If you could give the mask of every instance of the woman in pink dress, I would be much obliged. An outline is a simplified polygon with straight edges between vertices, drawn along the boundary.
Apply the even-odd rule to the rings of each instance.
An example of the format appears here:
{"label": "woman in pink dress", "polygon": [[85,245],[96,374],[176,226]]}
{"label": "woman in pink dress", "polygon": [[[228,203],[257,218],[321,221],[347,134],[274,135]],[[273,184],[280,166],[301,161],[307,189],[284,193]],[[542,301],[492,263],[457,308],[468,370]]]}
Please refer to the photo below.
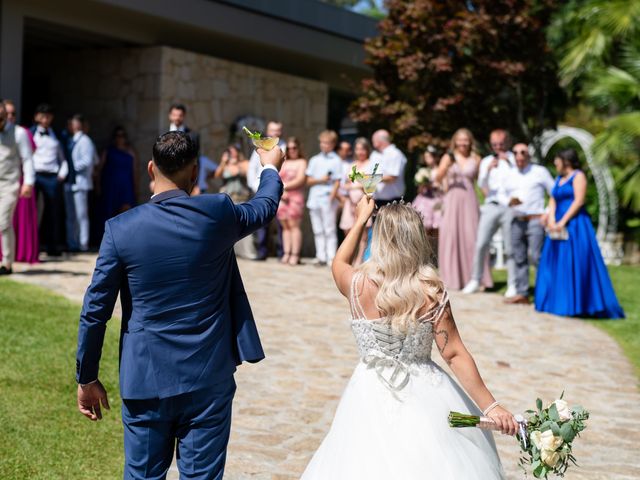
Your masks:
{"label": "woman in pink dress", "polygon": [[[478,173],[480,158],[475,151],[475,141],[471,131],[463,128],[456,131],[452,138],[449,152],[442,157],[435,175],[435,181],[444,182],[445,192],[443,200],[443,210],[438,245],[440,274],[447,288],[461,290],[471,278],[472,268],[479,218],[479,205],[474,186]],[[487,259],[482,281],[484,288],[493,286]]]}
{"label": "woman in pink dress", "polygon": [[[356,206],[365,194],[362,185],[356,182],[351,182],[348,175],[344,182],[344,188],[348,194],[343,199],[344,203],[342,213],[340,220],[339,228],[344,231],[345,237],[353,227],[356,219],[355,210]],[[354,143],[354,165],[357,171],[363,173],[370,173],[370,163],[369,159],[372,149],[371,145],[367,139],[363,137],[358,137]],[[365,235],[361,238],[359,246],[353,265],[356,266],[362,263],[362,258],[367,242],[367,236],[365,231]],[[371,219],[366,226],[371,228]]]}
{"label": "woman in pink dress", "polygon": [[287,156],[280,171],[280,175],[284,185],[284,192],[277,213],[277,218],[282,227],[283,255],[280,262],[291,265],[298,265],[300,261],[300,256],[302,245],[302,238],[301,223],[304,211],[304,188],[306,181],[307,160],[304,158],[299,140],[295,137],[290,137],[287,142],[286,152]]}

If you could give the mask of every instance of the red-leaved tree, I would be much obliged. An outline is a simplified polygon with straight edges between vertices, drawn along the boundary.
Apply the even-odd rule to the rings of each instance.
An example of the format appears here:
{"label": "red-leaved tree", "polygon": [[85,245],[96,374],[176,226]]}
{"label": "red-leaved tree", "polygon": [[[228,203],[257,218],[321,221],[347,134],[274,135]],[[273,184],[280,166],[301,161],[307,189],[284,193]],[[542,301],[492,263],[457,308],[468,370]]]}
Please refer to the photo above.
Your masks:
{"label": "red-leaved tree", "polygon": [[385,127],[393,133],[395,143],[411,151],[433,144],[445,146],[453,132],[460,127],[469,127],[479,139],[485,140],[494,127],[508,128],[517,139],[530,140],[545,127],[552,126],[565,101],[557,82],[556,67],[543,32],[556,3],[552,0],[387,0],[388,17],[380,22],[380,35],[366,42],[367,60],[374,74],[362,82],[360,97],[351,106],[352,117],[368,128]]}

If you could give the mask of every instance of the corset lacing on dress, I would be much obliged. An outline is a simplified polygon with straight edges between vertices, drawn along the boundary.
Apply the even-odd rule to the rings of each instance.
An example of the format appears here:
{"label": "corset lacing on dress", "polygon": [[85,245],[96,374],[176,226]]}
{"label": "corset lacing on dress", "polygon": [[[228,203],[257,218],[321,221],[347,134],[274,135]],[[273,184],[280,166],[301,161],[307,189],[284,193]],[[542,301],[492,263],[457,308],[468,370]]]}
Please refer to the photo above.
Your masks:
{"label": "corset lacing on dress", "polygon": [[428,310],[426,314],[410,323],[406,332],[397,331],[385,318],[370,320],[366,318],[356,290],[358,279],[363,278],[362,274],[358,273],[353,276],[350,295],[350,302],[352,317],[351,325],[362,361],[370,369],[374,369],[380,381],[392,392],[398,392],[405,388],[413,375],[427,375],[435,385],[439,382],[443,373],[430,359],[435,332],[435,328],[443,313],[449,300],[446,290],[437,304]]}

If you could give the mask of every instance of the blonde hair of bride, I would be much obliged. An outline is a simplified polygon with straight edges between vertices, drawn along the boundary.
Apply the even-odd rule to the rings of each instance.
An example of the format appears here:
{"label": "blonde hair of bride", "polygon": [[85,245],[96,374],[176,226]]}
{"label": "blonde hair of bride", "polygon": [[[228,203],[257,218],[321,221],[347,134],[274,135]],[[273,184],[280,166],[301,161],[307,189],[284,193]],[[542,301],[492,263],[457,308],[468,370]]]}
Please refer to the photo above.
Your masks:
{"label": "blonde hair of bride", "polygon": [[431,250],[420,215],[410,204],[395,202],[380,208],[373,227],[370,259],[357,268],[379,288],[375,300],[375,306],[396,330],[405,331],[415,323],[425,311],[425,306],[430,307],[440,301],[439,297],[444,288],[443,284],[430,262]]}

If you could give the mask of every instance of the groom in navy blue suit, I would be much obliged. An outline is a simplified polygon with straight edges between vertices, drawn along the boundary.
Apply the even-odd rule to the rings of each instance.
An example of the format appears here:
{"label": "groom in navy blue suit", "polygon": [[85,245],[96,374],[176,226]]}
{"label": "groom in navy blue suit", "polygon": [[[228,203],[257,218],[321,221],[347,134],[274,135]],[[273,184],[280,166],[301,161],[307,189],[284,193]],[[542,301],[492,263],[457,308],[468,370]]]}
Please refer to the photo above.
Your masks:
{"label": "groom in navy blue suit", "polygon": [[238,363],[260,361],[264,355],[233,250],[234,243],[270,222],[275,216],[283,187],[278,172],[284,156],[279,148],[259,152],[263,166],[259,190],[250,202],[236,206],[226,194],[193,196],[188,194],[198,179],[197,148],[187,134],[177,131],[163,134],[156,141],[148,170],[155,183],[154,194],[150,202],[108,220],[91,284],[86,293],[80,320],[77,357],[78,407],[91,420],[102,419],[101,405],[108,409],[107,394],[99,379],[99,366],[106,325],[111,316],[117,296],[121,295],[122,319],[120,339],[120,385],[125,451],[124,479],[165,479],[175,450],[181,479],[222,479],[231,420],[231,406],[236,386],[233,377]]}

